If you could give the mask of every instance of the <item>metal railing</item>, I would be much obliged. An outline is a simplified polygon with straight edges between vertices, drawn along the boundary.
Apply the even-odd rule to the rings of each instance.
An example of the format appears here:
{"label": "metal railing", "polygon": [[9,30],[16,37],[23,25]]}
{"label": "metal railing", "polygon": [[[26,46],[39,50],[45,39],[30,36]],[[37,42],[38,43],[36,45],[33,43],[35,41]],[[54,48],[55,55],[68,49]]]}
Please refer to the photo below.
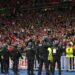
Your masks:
{"label": "metal railing", "polygon": [[64,70],[71,71],[75,71],[75,56],[71,57],[62,56],[61,59],[61,69]]}
{"label": "metal railing", "polygon": [[[61,66],[61,70],[71,71],[75,71],[75,56],[73,57],[71,57],[61,56],[61,61],[60,59]],[[26,56],[23,56],[23,59],[20,59],[19,62],[19,69],[27,69],[27,61]],[[35,60],[34,63],[34,70],[38,70],[39,64],[37,60]],[[13,67],[13,63],[10,58],[10,66],[8,67],[12,68]],[[58,67],[57,62],[56,65],[55,69],[59,68]],[[45,65],[43,63],[43,69],[45,69]]]}

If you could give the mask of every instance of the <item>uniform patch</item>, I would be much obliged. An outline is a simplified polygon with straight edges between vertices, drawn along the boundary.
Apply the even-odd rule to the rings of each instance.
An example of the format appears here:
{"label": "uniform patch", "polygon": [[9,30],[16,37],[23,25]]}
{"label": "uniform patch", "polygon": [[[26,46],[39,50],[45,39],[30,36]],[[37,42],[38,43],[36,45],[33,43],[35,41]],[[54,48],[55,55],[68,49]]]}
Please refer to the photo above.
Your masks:
{"label": "uniform patch", "polygon": [[56,53],[56,49],[53,49],[53,53]]}
{"label": "uniform patch", "polygon": [[39,44],[39,46],[42,46],[42,44]]}

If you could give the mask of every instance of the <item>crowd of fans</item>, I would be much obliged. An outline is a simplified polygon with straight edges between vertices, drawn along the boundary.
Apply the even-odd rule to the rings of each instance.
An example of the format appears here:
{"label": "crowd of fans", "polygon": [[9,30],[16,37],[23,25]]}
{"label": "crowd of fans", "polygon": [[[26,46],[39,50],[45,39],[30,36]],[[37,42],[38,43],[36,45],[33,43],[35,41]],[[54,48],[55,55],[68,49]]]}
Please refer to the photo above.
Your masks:
{"label": "crowd of fans", "polygon": [[4,8],[13,8],[11,7],[15,8],[22,7],[28,8],[29,7],[42,6],[53,4],[56,4],[60,2],[64,2],[60,0],[13,0],[15,1],[11,0],[0,0],[0,7],[2,8],[6,7]]}
{"label": "crowd of fans", "polygon": [[[26,42],[30,39],[32,38],[34,42],[35,41],[37,42],[38,40],[42,41],[42,37],[44,36],[48,36],[52,41],[55,38],[57,38],[57,40],[64,44],[66,40],[67,44],[70,42],[73,42],[72,46],[73,45],[75,44],[75,13],[74,15],[75,11],[72,7],[67,8],[69,7],[65,8],[62,8],[51,10],[51,8],[48,10],[46,9],[26,11],[20,11],[16,12],[14,9],[14,11],[10,13],[11,12],[8,12],[4,14],[1,15],[0,18],[1,16],[0,21],[0,44],[2,44],[7,43],[8,45],[9,50],[11,50],[11,47],[12,49],[14,43],[17,42],[19,43],[19,47],[24,46],[26,46]],[[6,14],[6,17],[5,15]]]}
{"label": "crowd of fans", "polygon": [[52,1],[48,0],[13,0],[15,1],[11,0],[0,0],[0,7],[3,8],[13,8],[11,9],[15,8],[14,9],[21,7],[28,8],[29,7],[33,7],[37,6],[44,5],[54,2],[55,3],[60,1],[58,0],[53,0],[55,1],[51,0]]}

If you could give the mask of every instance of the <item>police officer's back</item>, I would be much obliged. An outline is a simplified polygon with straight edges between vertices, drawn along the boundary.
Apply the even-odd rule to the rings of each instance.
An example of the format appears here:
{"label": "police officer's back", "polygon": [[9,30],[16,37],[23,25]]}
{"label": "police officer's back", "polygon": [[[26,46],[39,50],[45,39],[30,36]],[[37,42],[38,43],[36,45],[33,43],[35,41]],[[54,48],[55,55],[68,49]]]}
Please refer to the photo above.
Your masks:
{"label": "police officer's back", "polygon": [[4,70],[5,73],[8,73],[9,63],[9,59],[10,53],[8,49],[7,50],[7,45],[5,43],[2,48],[1,57]]}
{"label": "police officer's back", "polygon": [[31,42],[29,42],[28,46],[26,48],[26,55],[27,59],[34,59],[35,52],[34,48],[31,44]]}
{"label": "police officer's back", "polygon": [[2,45],[0,45],[0,59],[1,69],[1,73],[3,73],[3,64],[1,56],[2,54]]}
{"label": "police officer's back", "polygon": [[16,43],[15,42],[14,47],[11,52],[11,58],[13,61],[13,70],[15,74],[18,74],[18,68],[19,58],[21,57],[22,59],[22,56],[20,52],[18,50],[18,44]]}
{"label": "police officer's back", "polygon": [[46,58],[47,60],[48,54],[48,50],[47,49],[50,45],[50,44],[47,38],[46,37],[43,41],[38,44],[37,51],[38,54],[36,55],[39,55],[40,58],[44,58],[45,59]]}
{"label": "police officer's back", "polygon": [[42,75],[41,74],[43,63],[45,63],[46,73],[46,75],[49,75],[48,64],[48,50],[47,50],[50,45],[48,38],[49,37],[44,37],[42,42],[39,43],[37,49],[37,55],[39,62],[39,70],[38,75]]}
{"label": "police officer's back", "polygon": [[0,64],[1,62],[1,56],[2,48],[0,44],[0,46]]}
{"label": "police officer's back", "polygon": [[9,56],[10,54],[9,50],[7,49],[7,45],[3,45],[2,55],[3,55],[5,60],[9,60]]}
{"label": "police officer's back", "polygon": [[35,52],[35,48],[32,42],[29,42],[26,48],[26,54],[27,60],[28,70],[27,74],[28,72],[28,75],[34,75],[33,71],[34,65]]}

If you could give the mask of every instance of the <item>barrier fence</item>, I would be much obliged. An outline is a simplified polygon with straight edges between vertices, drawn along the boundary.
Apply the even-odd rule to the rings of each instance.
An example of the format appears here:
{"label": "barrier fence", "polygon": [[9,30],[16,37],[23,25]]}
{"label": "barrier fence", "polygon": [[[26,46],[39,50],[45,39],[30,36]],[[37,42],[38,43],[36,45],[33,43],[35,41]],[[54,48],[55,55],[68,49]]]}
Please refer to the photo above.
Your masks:
{"label": "barrier fence", "polygon": [[62,56],[61,59],[61,68],[62,70],[75,71],[75,55],[74,57],[70,57]]}
{"label": "barrier fence", "polygon": [[[75,71],[75,55],[74,57],[70,57],[62,56],[60,62],[61,60],[61,68],[62,70]],[[26,56],[23,56],[23,59],[20,59],[19,62],[19,69],[27,69],[27,61]],[[34,70],[38,70],[39,65],[37,60],[35,60],[34,63]],[[10,68],[12,68],[13,64],[12,60],[10,58]],[[43,65],[43,69],[45,69],[45,65]],[[57,68],[57,62],[56,64],[56,70]]]}

